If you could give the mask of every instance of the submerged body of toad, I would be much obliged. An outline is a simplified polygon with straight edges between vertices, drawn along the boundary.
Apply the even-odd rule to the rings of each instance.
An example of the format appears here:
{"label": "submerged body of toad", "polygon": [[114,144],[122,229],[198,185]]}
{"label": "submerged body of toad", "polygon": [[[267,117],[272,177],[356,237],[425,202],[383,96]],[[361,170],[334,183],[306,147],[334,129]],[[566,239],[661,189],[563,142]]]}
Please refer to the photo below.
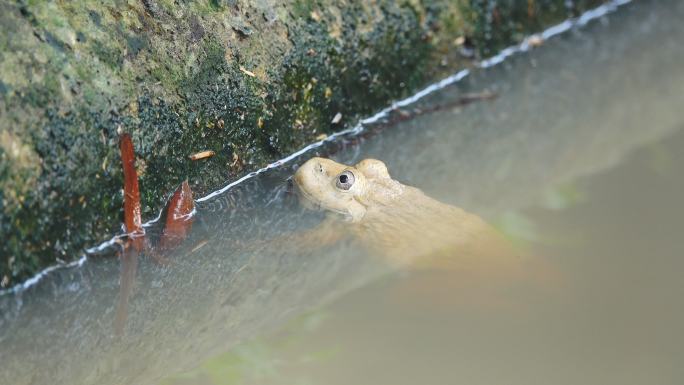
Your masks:
{"label": "submerged body of toad", "polygon": [[478,216],[428,197],[418,189],[401,183],[391,178],[384,163],[378,160],[366,159],[353,166],[348,166],[323,158],[312,158],[302,165],[293,177],[302,203],[309,208],[326,210],[331,213],[319,230],[321,238],[338,239],[346,235],[355,238],[376,254],[387,256],[398,263],[411,262],[418,257],[447,253],[452,255],[456,252],[460,256],[477,256],[483,254],[500,253],[503,238],[490,226]]}

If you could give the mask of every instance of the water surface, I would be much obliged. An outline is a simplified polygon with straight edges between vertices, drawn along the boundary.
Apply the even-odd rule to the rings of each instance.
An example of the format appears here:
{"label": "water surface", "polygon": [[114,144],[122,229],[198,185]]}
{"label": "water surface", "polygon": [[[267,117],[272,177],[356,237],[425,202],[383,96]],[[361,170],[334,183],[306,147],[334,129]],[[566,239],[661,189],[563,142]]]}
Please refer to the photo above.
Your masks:
{"label": "water surface", "polygon": [[459,272],[442,269],[412,271],[360,288],[276,332],[244,344],[203,364],[199,369],[163,382],[167,384],[385,384],[679,384],[684,378],[684,285],[680,274],[684,268],[682,231],[684,176],[680,169],[684,163],[684,130],[632,153],[618,165],[588,177],[582,177],[556,191],[542,203],[514,213],[532,252],[550,260],[561,276],[543,285],[531,282],[472,281]]}

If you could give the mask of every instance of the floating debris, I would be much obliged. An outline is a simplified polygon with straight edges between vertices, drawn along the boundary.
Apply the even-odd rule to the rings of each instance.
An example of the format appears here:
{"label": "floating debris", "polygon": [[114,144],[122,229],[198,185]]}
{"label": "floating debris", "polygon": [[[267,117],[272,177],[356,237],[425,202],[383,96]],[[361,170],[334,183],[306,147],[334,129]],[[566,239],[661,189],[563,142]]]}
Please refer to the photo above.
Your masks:
{"label": "floating debris", "polygon": [[539,35],[532,35],[527,39],[527,43],[532,47],[538,47],[544,44],[544,38]]}
{"label": "floating debris", "polygon": [[317,141],[321,141],[327,138],[328,136],[327,134],[323,133],[320,134],[315,137],[316,142]]}
{"label": "floating debris", "polygon": [[198,244],[191,249],[190,253],[193,253],[205,246],[208,242],[209,241],[205,239],[205,240],[200,241]]}
{"label": "floating debris", "polygon": [[211,150],[205,150],[207,151],[203,151],[190,155],[189,158],[193,161],[211,157],[215,155],[215,152]]}
{"label": "floating debris", "polygon": [[439,111],[457,110],[461,107],[479,101],[493,100],[498,97],[498,94],[488,90],[477,93],[466,93],[454,101],[449,103],[438,105],[423,109],[419,108],[409,109],[411,110],[399,109],[393,110],[390,114],[389,119],[382,124],[384,126],[392,125],[402,121],[410,120],[422,115]]}
{"label": "floating debris", "polygon": [[331,122],[333,124],[338,124],[341,120],[342,119],[342,115],[339,111],[333,118]]}

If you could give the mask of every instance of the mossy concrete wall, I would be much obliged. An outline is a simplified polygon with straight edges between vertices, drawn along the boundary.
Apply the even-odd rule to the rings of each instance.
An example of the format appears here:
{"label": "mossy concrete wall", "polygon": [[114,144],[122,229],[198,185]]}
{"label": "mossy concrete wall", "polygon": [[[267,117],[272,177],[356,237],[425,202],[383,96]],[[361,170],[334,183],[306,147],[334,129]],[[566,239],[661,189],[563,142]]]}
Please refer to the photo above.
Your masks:
{"label": "mossy concrete wall", "polygon": [[[8,286],[57,261],[77,258],[85,247],[119,232],[122,214],[122,175],[117,132],[131,132],[137,151],[144,217],[150,219],[164,203],[165,196],[187,177],[198,195],[286,154],[324,134],[328,134],[447,73],[469,64],[469,59],[459,55],[459,43],[472,44],[477,54],[486,56],[536,30],[576,14],[601,0],[572,1],[560,0],[364,0],[212,0],[184,2],[170,0],[38,1],[0,2],[0,286]],[[201,150],[213,150],[217,155],[202,161],[189,161],[188,155]],[[337,112],[343,114],[340,123],[330,123]]]}

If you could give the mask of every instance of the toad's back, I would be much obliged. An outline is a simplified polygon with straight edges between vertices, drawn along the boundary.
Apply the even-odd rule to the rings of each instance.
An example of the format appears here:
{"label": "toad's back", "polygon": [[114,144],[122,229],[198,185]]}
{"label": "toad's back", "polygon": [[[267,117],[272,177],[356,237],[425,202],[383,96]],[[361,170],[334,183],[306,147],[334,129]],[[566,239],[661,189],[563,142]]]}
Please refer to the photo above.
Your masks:
{"label": "toad's back", "polygon": [[488,224],[478,216],[467,212],[457,207],[442,203],[427,196],[418,189],[408,186],[403,186],[402,193],[384,204],[378,204],[369,208],[363,220],[353,225],[351,230],[360,241],[377,252],[389,256],[399,262],[409,262],[416,258],[438,254],[455,254],[462,257],[494,252],[504,243],[501,236]]}

